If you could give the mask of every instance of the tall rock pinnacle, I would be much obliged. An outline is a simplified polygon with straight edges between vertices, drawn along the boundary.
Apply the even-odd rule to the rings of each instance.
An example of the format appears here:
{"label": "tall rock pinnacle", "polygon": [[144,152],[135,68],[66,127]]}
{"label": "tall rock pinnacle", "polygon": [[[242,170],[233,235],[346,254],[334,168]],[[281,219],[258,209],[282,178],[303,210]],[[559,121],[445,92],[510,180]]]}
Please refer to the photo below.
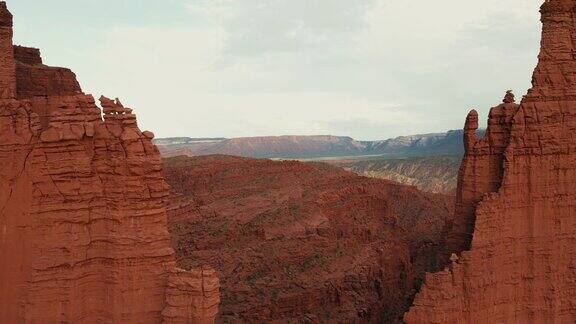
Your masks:
{"label": "tall rock pinnacle", "polygon": [[12,15],[8,10],[5,2],[0,2],[0,99],[11,99],[16,97],[16,76],[12,40],[13,36],[13,32],[12,28],[13,24],[13,19]]}
{"label": "tall rock pinnacle", "polygon": [[576,0],[548,0],[541,7],[543,29],[539,62],[534,72],[532,86],[519,106],[508,100],[491,110],[486,138],[467,142],[467,149],[460,172],[456,211],[447,240],[449,252],[460,253],[443,272],[428,275],[422,288],[404,319],[410,323],[576,323],[576,203],[576,51]]}
{"label": "tall rock pinnacle", "polygon": [[162,175],[162,165],[158,150],[152,143],[153,133],[139,131],[135,115],[118,100],[100,99],[105,114],[96,105],[93,97],[82,92],[74,74],[67,69],[44,66],[38,49],[12,46],[12,17],[4,2],[0,2],[0,312],[1,323],[210,323],[214,321],[219,301],[219,282],[212,269],[186,271],[177,269],[168,231],[165,202],[169,189]]}

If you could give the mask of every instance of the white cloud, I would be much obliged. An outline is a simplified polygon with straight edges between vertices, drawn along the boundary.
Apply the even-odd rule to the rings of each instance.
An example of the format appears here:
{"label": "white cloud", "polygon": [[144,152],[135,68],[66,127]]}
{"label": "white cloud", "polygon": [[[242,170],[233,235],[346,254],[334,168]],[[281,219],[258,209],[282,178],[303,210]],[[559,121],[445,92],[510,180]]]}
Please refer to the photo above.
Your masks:
{"label": "white cloud", "polygon": [[188,2],[187,8],[196,17],[200,17],[224,27],[228,32],[227,51],[232,55],[245,56],[260,55],[272,52],[291,52],[313,48],[317,49],[322,45],[331,45],[362,27],[364,14],[375,4],[377,0],[332,0],[328,2],[324,0],[261,0],[241,1],[227,0],[205,1],[197,0]]}
{"label": "white cloud", "polygon": [[[488,106],[498,103],[505,90],[513,87],[520,96],[527,87],[536,57],[539,29],[537,2],[521,0],[460,1],[393,0],[180,0],[179,8],[188,14],[188,21],[132,25],[128,23],[94,30],[99,41],[76,54],[75,69],[87,91],[125,97],[124,103],[134,106],[144,128],[155,130],[161,136],[234,136],[330,133],[372,139],[413,133],[434,132],[461,127],[468,108],[476,105],[486,115]],[[63,55],[62,46],[50,45],[51,56]]]}

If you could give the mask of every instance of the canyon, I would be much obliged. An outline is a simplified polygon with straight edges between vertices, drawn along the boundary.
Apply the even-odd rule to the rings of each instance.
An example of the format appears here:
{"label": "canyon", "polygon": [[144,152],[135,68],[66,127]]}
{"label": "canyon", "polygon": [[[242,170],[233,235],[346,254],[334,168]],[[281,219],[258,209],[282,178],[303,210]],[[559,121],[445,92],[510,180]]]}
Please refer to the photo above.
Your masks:
{"label": "canyon", "polygon": [[576,279],[574,247],[576,242],[575,206],[576,202],[576,97],[576,60],[574,53],[576,34],[576,0],[546,0],[541,7],[542,37],[539,59],[532,78],[532,87],[517,105],[511,91],[507,93],[502,104],[491,109],[485,137],[481,138],[476,135],[479,117],[476,111],[471,111],[467,117],[465,129],[465,156],[460,170],[455,215],[448,223],[446,249],[451,254],[449,266],[442,271],[427,275],[423,286],[405,317],[406,323],[576,323]]}
{"label": "canyon", "polygon": [[117,100],[100,97],[101,110],[91,95],[84,94],[72,70],[44,65],[38,49],[12,45],[13,18],[5,2],[0,2],[0,165],[0,317],[3,323],[211,323],[215,321],[219,300],[219,281],[214,270],[207,267],[186,271],[177,267],[167,223],[166,201],[170,191],[163,177],[160,153],[152,142],[154,133],[139,130],[133,110],[125,107]]}
{"label": "canyon", "polygon": [[[416,187],[427,192],[455,195],[459,166],[464,152],[463,131],[450,131],[445,133],[406,136],[378,141],[358,141],[348,137],[326,136],[293,136],[236,138],[232,139],[218,138],[163,138],[154,140],[163,157],[221,155],[221,154],[245,157],[322,162],[337,166],[364,176],[389,180]],[[480,129],[479,136],[483,133]]]}
{"label": "canyon", "polygon": [[576,185],[576,0],[546,0],[541,8],[543,28],[540,54],[529,91],[518,104],[512,91],[505,92],[503,100],[489,111],[487,130],[479,129],[479,114],[470,110],[463,129],[444,133],[407,136],[379,141],[361,141],[339,136],[295,136],[236,138],[156,138],[153,132],[140,130],[133,110],[119,100],[85,94],[72,70],[45,65],[39,49],[13,45],[13,17],[4,1],[0,1],[0,237],[0,320],[6,323],[263,323],[576,323]]}
{"label": "canyon", "polygon": [[178,262],[184,268],[194,268],[209,264],[217,270],[222,283],[220,320],[224,322],[330,323],[385,322],[399,322],[422,281],[424,272],[438,270],[437,258],[445,252],[441,244],[446,220],[452,212],[453,199],[446,196],[422,192],[413,187],[361,176],[324,163],[289,161],[278,161],[214,155],[198,157],[178,157],[165,160],[165,176],[173,191],[168,217]]}

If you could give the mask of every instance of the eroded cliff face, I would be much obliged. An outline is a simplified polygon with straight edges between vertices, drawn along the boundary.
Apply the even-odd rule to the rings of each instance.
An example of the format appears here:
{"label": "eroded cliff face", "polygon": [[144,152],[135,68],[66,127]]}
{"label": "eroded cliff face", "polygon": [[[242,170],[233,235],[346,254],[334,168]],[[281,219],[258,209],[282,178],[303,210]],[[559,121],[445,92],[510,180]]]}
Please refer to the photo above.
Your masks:
{"label": "eroded cliff face", "polygon": [[515,98],[511,91],[507,91],[503,103],[491,109],[489,114],[487,131],[482,139],[477,138],[478,122],[478,113],[473,109],[467,117],[464,129],[464,141],[465,153],[458,174],[455,216],[448,228],[446,243],[448,255],[470,249],[476,216],[475,211],[478,204],[483,198],[485,194],[497,191],[502,181],[505,155],[505,151],[509,143],[513,117],[519,109],[519,105],[515,103]]}
{"label": "eroded cliff face", "polygon": [[159,152],[152,143],[153,133],[139,131],[133,111],[123,106],[118,100],[99,98],[104,114],[96,105],[93,97],[82,93],[74,74],[68,69],[48,67],[42,64],[39,50],[12,46],[12,17],[4,2],[0,2],[0,303],[0,317],[3,323],[208,323],[214,320],[218,303],[218,280],[210,270],[188,272],[177,269],[168,231],[165,201],[170,189],[163,178]]}
{"label": "eroded cliff face", "polygon": [[576,0],[548,0],[541,8],[543,26],[541,50],[533,78],[533,86],[518,107],[509,102],[492,110],[487,137],[479,140],[474,135],[477,126],[477,115],[474,111],[468,116],[466,131],[466,156],[460,173],[457,210],[449,242],[454,252],[468,248],[460,256],[452,255],[450,266],[443,271],[426,277],[425,284],[405,318],[408,323],[576,323],[576,257],[574,250],[576,239],[576,68],[575,46],[576,32]]}

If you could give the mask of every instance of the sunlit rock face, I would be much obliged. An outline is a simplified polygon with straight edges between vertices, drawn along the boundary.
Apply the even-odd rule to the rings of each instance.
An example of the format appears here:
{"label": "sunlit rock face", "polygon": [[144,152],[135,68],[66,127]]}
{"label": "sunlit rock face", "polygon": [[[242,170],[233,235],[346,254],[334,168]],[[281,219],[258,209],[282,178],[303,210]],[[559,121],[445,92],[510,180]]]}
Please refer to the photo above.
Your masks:
{"label": "sunlit rock face", "polygon": [[457,209],[448,241],[454,255],[449,266],[442,272],[428,275],[425,284],[405,318],[408,323],[572,323],[576,321],[576,253],[576,144],[576,61],[574,53],[574,40],[576,36],[576,0],[548,0],[541,7],[543,29],[539,62],[533,76],[533,85],[519,106],[514,105],[509,94],[504,103],[491,111],[487,136],[482,139],[475,137],[478,116],[473,112],[468,117],[465,137],[466,153],[460,174]]}
{"label": "sunlit rock face", "polygon": [[170,189],[164,180],[159,152],[152,143],[153,133],[139,131],[135,115],[118,101],[100,97],[104,115],[92,96],[82,92],[74,74],[70,70],[44,66],[38,49],[12,46],[12,17],[4,2],[0,2],[0,306],[1,323],[172,323],[213,322],[218,304],[218,280],[210,270],[188,272],[176,269],[174,255],[167,228],[165,201]]}

